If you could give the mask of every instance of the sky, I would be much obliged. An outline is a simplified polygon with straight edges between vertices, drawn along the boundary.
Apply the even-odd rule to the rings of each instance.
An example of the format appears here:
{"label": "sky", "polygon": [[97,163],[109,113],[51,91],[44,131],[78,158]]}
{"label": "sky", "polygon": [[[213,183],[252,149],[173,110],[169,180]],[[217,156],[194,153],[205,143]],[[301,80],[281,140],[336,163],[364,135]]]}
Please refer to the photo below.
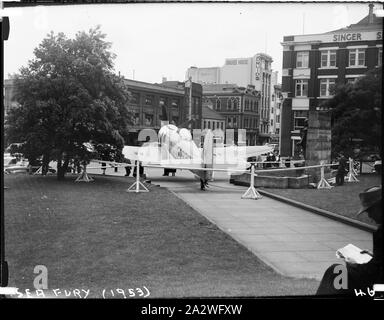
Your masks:
{"label": "sky", "polygon": [[50,31],[63,32],[71,39],[79,31],[86,31],[98,25],[106,36],[106,40],[112,43],[111,51],[117,55],[115,62],[115,71],[128,78],[151,83],[160,83],[162,79],[184,81],[186,71],[190,66],[203,67],[222,66],[226,58],[246,58],[261,52],[269,54],[273,58],[272,69],[278,72],[281,80],[282,52],[281,42],[284,36],[290,35],[322,33],[338,29],[357,22],[368,14],[368,3],[362,3],[178,3],[135,3],[127,4],[44,6],[20,8],[5,8],[4,15],[10,16],[10,34],[4,48],[5,56],[4,69],[5,79],[9,74],[18,73],[20,66],[26,66],[29,60],[33,58],[33,51]]}

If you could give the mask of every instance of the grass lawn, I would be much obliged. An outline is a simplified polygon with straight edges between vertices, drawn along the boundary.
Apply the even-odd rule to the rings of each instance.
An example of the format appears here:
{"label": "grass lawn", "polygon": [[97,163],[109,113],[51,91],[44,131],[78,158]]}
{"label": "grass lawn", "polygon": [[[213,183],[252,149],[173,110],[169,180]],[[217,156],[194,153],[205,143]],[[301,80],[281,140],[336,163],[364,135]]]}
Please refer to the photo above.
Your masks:
{"label": "grass lawn", "polygon": [[35,265],[45,265],[48,270],[48,289],[90,289],[90,297],[100,297],[103,289],[125,289],[147,286],[152,297],[254,296],[309,295],[316,293],[318,282],[314,280],[283,277],[272,270],[251,253],[167,190],[154,186],[150,186],[150,193],[126,193],[126,189],[133,182],[132,178],[96,176],[93,183],[75,183],[73,176],[59,183],[54,176],[32,176],[20,174],[5,176],[5,184],[9,189],[4,190],[6,233],[6,258],[9,264],[10,276],[9,286],[33,289],[34,269]]}
{"label": "grass lawn", "polygon": [[282,189],[266,188],[265,190],[272,193],[319,208],[338,214],[374,225],[376,225],[372,220],[367,217],[367,214],[363,214],[358,217],[355,216],[360,207],[359,193],[372,186],[381,185],[381,176],[376,174],[364,174],[357,176],[359,182],[350,183],[346,182],[343,186],[336,186],[331,189]]}

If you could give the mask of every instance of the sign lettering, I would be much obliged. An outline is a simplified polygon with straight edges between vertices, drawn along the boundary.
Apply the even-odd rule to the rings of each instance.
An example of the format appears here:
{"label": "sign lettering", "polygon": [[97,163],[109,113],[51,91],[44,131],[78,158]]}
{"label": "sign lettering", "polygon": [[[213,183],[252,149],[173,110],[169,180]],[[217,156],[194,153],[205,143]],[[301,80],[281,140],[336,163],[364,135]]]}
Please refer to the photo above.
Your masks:
{"label": "sign lettering", "polygon": [[346,33],[342,34],[337,34],[333,35],[333,40],[334,42],[351,41],[361,41],[361,33]]}

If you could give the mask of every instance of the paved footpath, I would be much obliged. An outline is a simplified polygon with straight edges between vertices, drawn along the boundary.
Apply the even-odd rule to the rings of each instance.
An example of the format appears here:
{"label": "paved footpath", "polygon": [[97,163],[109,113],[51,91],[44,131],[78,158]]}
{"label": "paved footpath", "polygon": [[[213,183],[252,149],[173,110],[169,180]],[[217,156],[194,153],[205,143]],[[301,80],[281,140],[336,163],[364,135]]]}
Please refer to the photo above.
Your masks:
{"label": "paved footpath", "polygon": [[259,258],[278,272],[287,276],[313,278],[320,280],[327,267],[334,263],[340,263],[342,260],[336,258],[334,251],[350,243],[364,249],[372,250],[372,234],[356,228],[267,197],[258,200],[246,199],[241,199],[241,195],[246,191],[247,187],[235,186],[228,183],[229,178],[227,174],[215,172],[214,181],[210,183],[210,188],[205,192],[200,190],[200,184],[188,170],[177,171],[176,176],[162,177],[163,170],[146,168],[147,177],[154,183],[169,189],[221,229],[247,248]]}

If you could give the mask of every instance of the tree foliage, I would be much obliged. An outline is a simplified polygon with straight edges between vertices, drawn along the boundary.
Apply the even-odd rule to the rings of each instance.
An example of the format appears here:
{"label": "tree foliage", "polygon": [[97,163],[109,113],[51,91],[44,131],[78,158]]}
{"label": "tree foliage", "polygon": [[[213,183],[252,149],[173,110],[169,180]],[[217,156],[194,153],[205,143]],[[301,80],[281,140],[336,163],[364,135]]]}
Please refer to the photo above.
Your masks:
{"label": "tree foliage", "polygon": [[16,99],[20,106],[11,110],[6,121],[6,131],[7,139],[11,142],[23,142],[23,152],[30,161],[43,155],[43,162],[47,163],[51,160],[58,160],[58,177],[63,178],[70,160],[75,158],[83,160],[89,158],[89,152],[84,143],[90,142],[95,145],[107,144],[116,149],[122,149],[131,117],[128,107],[130,95],[123,79],[113,73],[113,61],[115,56],[110,50],[111,44],[105,41],[105,35],[101,33],[100,28],[96,27],[88,32],[78,32],[73,40],[68,38],[62,33],[56,34],[51,32],[34,51],[34,58],[29,62],[27,67],[22,67],[19,74],[14,75],[16,91]]}
{"label": "tree foliage", "polygon": [[342,150],[347,156],[354,156],[354,148],[360,147],[362,152],[366,151],[381,153],[381,129],[382,123],[381,119],[382,107],[382,67],[368,72],[365,76],[360,78],[353,83],[349,83],[335,88],[333,98],[324,103],[324,106],[330,108],[332,115],[332,153],[333,157]]}

